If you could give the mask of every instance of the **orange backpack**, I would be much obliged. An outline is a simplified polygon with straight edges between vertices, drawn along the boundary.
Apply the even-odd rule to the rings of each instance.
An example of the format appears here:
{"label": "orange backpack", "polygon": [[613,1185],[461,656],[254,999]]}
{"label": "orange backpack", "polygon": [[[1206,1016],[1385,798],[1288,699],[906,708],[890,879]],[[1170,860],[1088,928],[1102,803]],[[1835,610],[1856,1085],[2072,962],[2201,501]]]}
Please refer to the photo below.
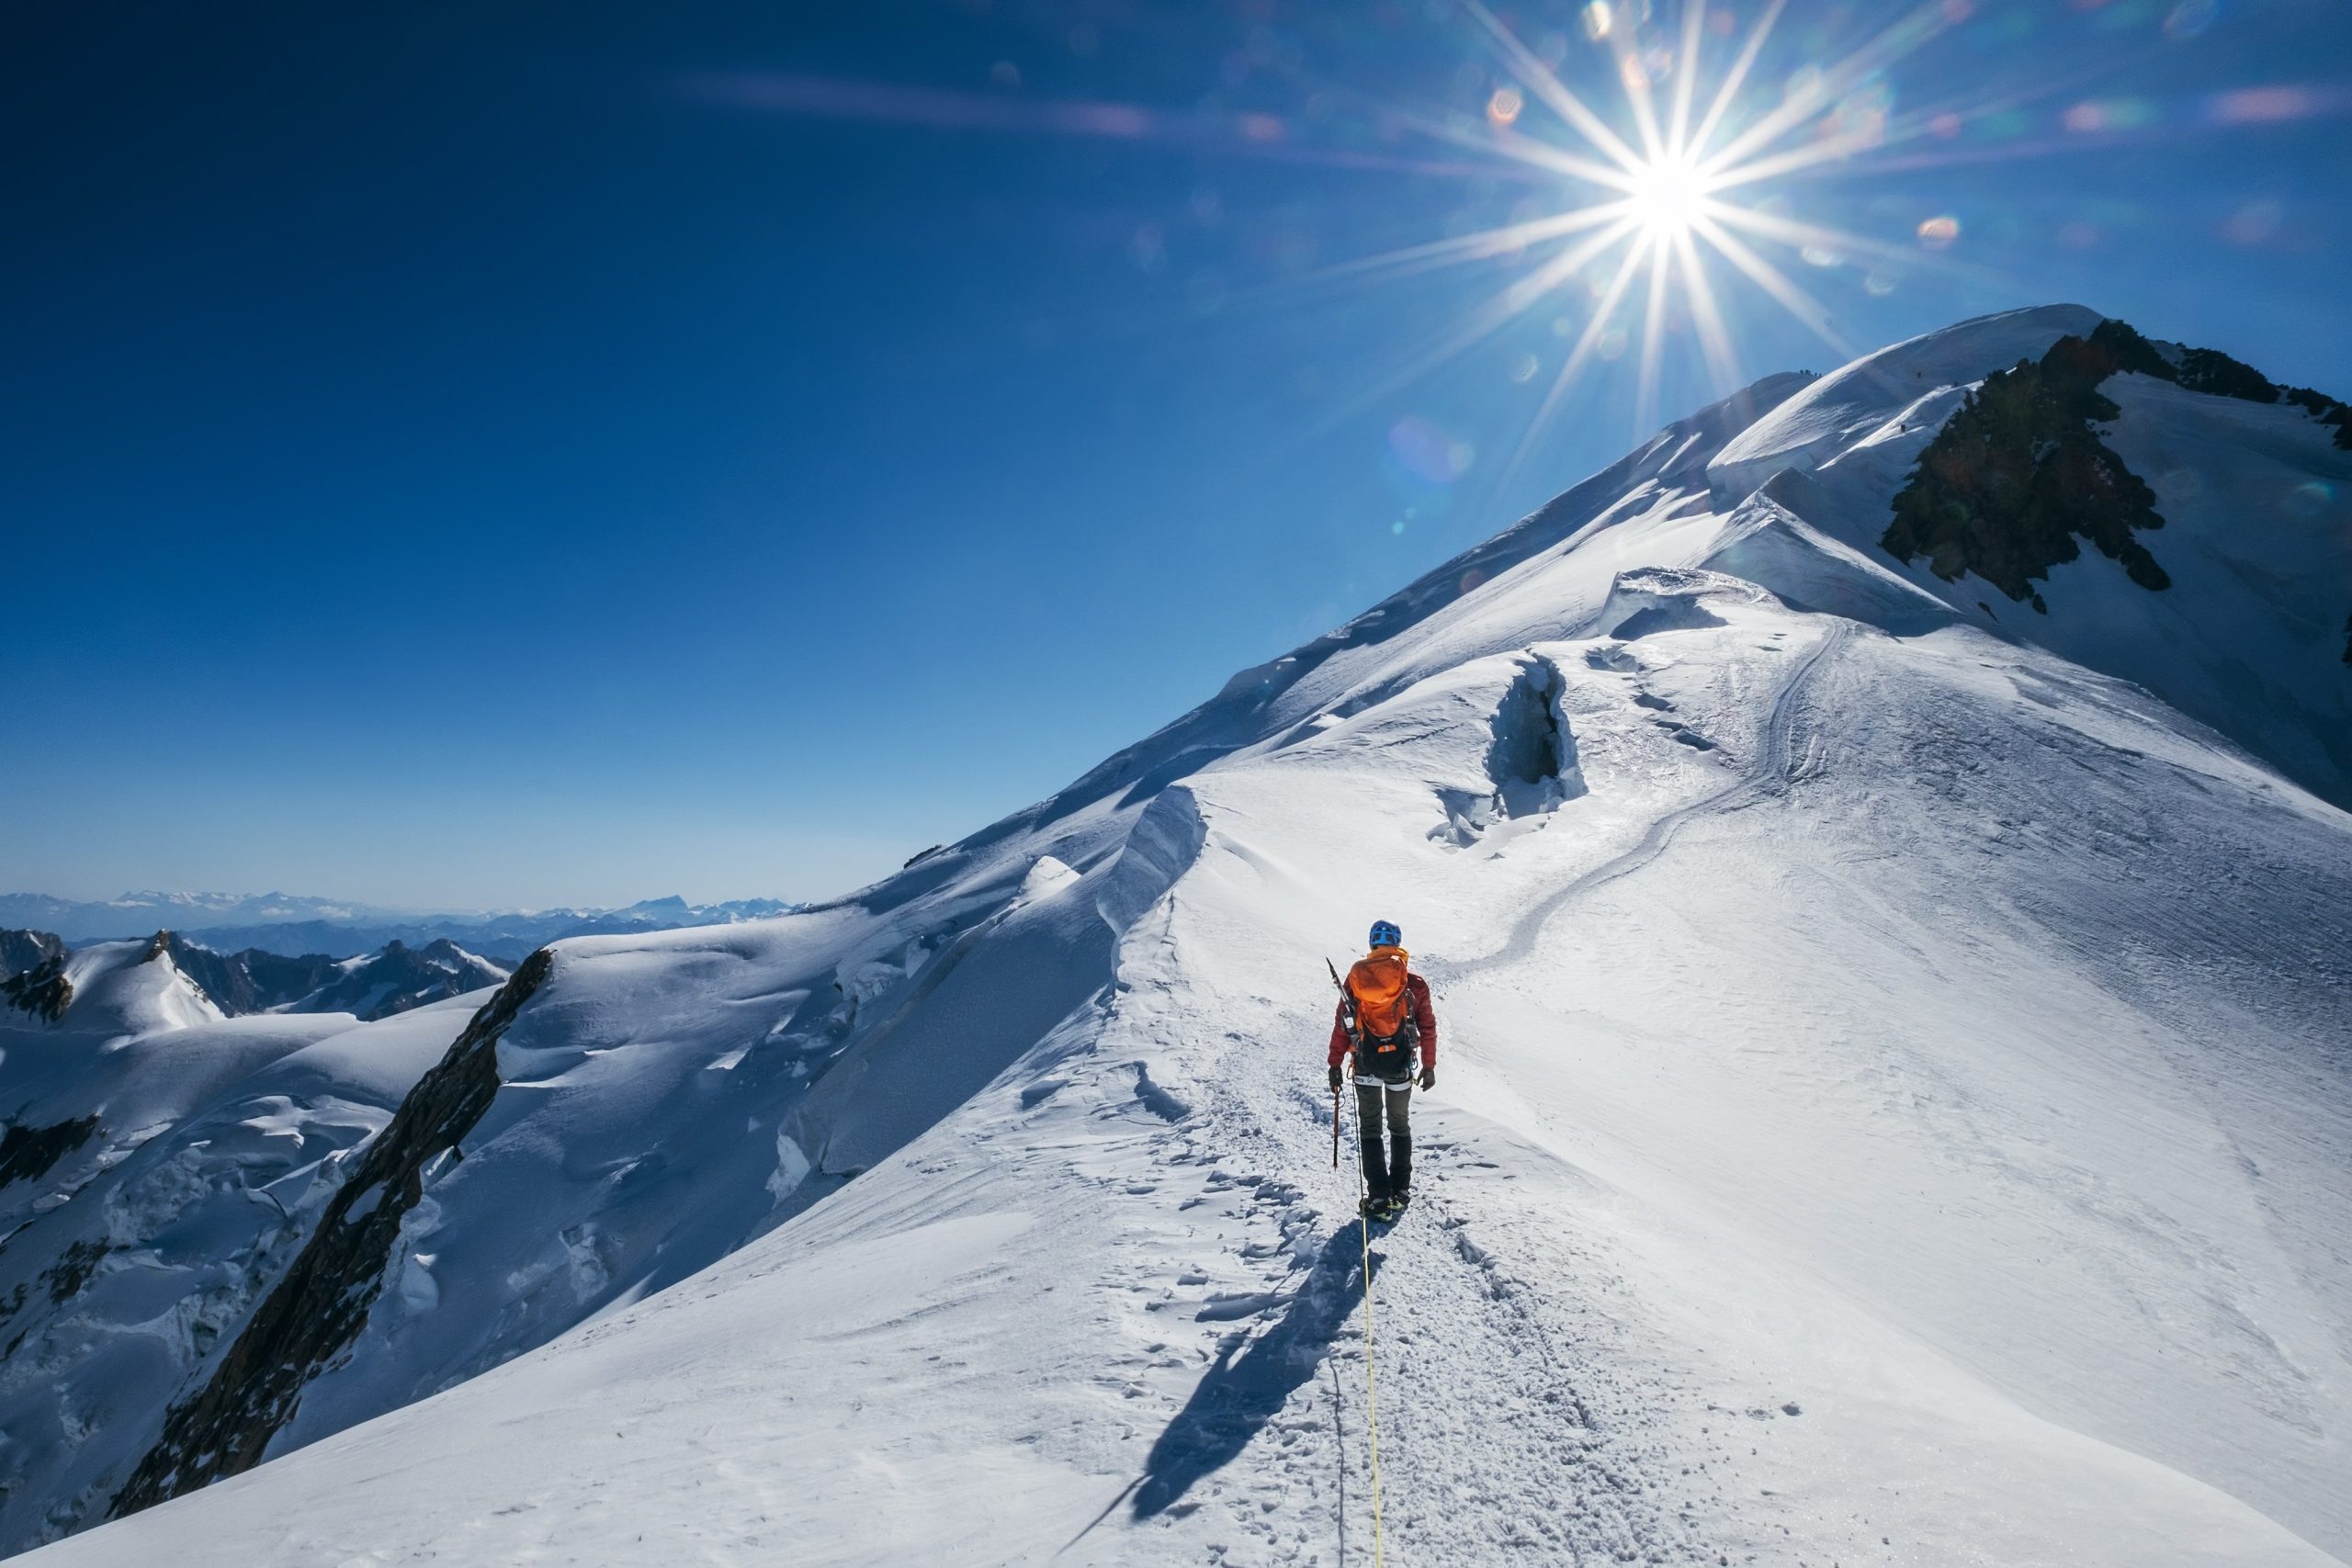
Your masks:
{"label": "orange backpack", "polygon": [[1408,953],[1398,946],[1378,947],[1352,966],[1345,986],[1354,1002],[1357,1023],[1365,1041],[1388,1050],[1400,1043],[1408,1049],[1418,1044],[1418,1029],[1412,1017],[1408,978]]}

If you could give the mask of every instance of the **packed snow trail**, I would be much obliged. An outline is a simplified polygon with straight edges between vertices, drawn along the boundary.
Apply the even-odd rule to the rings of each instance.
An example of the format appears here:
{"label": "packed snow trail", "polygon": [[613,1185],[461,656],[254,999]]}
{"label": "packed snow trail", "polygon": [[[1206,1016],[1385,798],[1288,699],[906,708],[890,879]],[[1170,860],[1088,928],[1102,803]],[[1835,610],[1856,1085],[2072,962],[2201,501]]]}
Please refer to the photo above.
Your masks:
{"label": "packed snow trail", "polygon": [[[1367,1258],[1376,1301],[1385,1548],[1395,1562],[1481,1562],[1517,1547],[1606,1561],[1634,1548],[1695,1558],[1699,1541],[1664,1501],[1664,1461],[1642,1451],[1645,1433],[1682,1402],[1631,1370],[1642,1358],[1621,1352],[1573,1375],[1553,1345],[1623,1343],[1631,1310],[1551,1318],[1495,1258],[1508,1251],[1536,1272],[1571,1247],[1557,1268],[1603,1283],[1597,1254],[1532,1222],[1515,1238],[1494,1225],[1509,1201],[1474,1203],[1479,1222],[1449,1199],[1457,1114],[1425,1100],[1416,1140],[1433,1163],[1417,1175],[1415,1211],[1369,1244],[1354,1209],[1361,1180],[1351,1160],[1332,1171],[1319,1066],[1329,995],[1295,987],[1268,1010],[1225,1006],[1213,980],[1193,987],[1178,977],[1197,943],[1179,928],[1156,933],[1128,986],[1103,1055],[1128,1067],[1129,1100],[1154,1122],[1146,1177],[1117,1177],[1114,1201],[1144,1201],[1188,1220],[1189,1244],[1155,1227],[1103,1261],[1102,1277],[1144,1300],[1144,1325],[1182,1303],[1214,1338],[1214,1356],[1149,1433],[1142,1465],[1097,1506],[1116,1509],[1069,1543],[1066,1560],[1351,1562],[1369,1560],[1371,1476],[1362,1306]],[[1156,1101],[1159,1078],[1181,1068],[1185,1090],[1171,1117]],[[1532,1487],[1548,1500],[1534,1513],[1499,1506]],[[1497,1161],[1472,1156],[1472,1178],[1499,1174]],[[1089,1148],[1069,1173],[1080,1178],[1098,1156]],[[1155,1356],[1184,1341],[1145,1340]]]}

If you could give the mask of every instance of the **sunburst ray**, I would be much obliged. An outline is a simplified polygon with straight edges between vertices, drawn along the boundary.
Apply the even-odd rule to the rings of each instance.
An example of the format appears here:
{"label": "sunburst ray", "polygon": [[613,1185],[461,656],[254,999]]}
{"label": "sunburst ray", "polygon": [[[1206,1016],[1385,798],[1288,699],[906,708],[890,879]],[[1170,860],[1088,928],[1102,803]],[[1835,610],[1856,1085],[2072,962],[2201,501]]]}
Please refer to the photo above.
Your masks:
{"label": "sunburst ray", "polygon": [[1938,252],[1887,243],[1852,231],[1792,219],[1776,214],[1725,204],[1712,209],[1707,216],[1720,224],[1793,247],[1813,246],[1838,253],[1850,254],[1939,273],[1991,288],[2009,288],[2016,280],[1994,270]]}
{"label": "sunburst ray", "polygon": [[1649,242],[1649,271],[1641,353],[1638,372],[1632,439],[1637,442],[1658,423],[1658,380],[1665,327],[1668,285],[1673,235],[1657,234]]}
{"label": "sunburst ray", "polygon": [[1589,143],[1630,174],[1641,166],[1643,160],[1601,118],[1559,81],[1556,75],[1478,0],[1462,0],[1465,9],[1483,26],[1521,83],[1583,135]]}
{"label": "sunburst ray", "polygon": [[1706,9],[1705,0],[1684,0],[1681,48],[1675,63],[1675,82],[1667,150],[1668,156],[1679,162],[1688,158],[1690,144],[1690,119],[1698,75],[1697,65]]}
{"label": "sunburst ray", "polygon": [[1927,0],[1851,54],[1822,70],[1809,87],[1793,95],[1703,160],[1712,171],[1735,167],[1814,118],[1870,74],[1918,48],[1949,26],[1951,13],[1941,0]]}
{"label": "sunburst ray", "polygon": [[1498,482],[1506,486],[1527,457],[1564,395],[1595,351],[1641,263],[1647,241],[1636,238],[1595,305],[1586,325],[1528,423]]}
{"label": "sunburst ray", "polygon": [[1854,357],[1856,351],[1853,345],[1835,331],[1830,310],[1712,219],[1702,218],[1692,226],[1698,234],[1843,358]]}
{"label": "sunburst ray", "polygon": [[1603,231],[1566,249],[1487,299],[1457,328],[1385,377],[1380,378],[1343,402],[1334,417],[1360,412],[1464,353],[1544,299],[1585,266],[1625,240],[1635,227],[1622,216]]}
{"label": "sunburst ray", "polygon": [[1677,237],[1676,247],[1681,276],[1710,374],[1718,389],[1727,389],[1738,383],[1738,363],[1710,281],[1700,258],[1692,233],[1688,231]]}
{"label": "sunburst ray", "polygon": [[1734,102],[1786,5],[1788,0],[1771,0],[1758,19],[1698,128],[1692,132],[1690,146],[1703,149]]}
{"label": "sunburst ray", "polygon": [[1300,276],[1294,286],[1315,285],[1374,273],[1402,276],[1436,267],[1472,264],[1521,252],[1542,243],[1619,220],[1626,215],[1625,203],[1612,203],[1583,208],[1336,263]]}

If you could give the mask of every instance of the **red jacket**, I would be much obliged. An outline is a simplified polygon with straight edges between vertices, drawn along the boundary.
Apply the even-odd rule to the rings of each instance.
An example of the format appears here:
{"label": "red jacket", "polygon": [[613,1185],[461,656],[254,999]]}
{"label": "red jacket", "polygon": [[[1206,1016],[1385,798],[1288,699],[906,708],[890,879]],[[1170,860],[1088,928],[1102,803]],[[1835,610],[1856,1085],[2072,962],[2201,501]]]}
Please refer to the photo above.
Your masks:
{"label": "red jacket", "polygon": [[[1433,1066],[1437,1039],[1437,1028],[1427,982],[1419,974],[1408,974],[1407,987],[1413,1017],[1419,1033],[1419,1057],[1423,1066]],[[1346,1024],[1348,1004],[1344,999],[1336,1005],[1334,1023],[1329,1047],[1328,1063],[1335,1066],[1343,1061],[1351,1048]]]}

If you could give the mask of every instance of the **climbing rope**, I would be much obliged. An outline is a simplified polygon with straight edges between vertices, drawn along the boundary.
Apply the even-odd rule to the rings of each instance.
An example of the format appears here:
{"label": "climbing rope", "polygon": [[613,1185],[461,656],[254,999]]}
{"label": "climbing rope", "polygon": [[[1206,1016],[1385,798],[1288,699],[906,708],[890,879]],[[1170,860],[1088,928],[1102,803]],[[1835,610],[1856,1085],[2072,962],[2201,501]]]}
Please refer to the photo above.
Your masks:
{"label": "climbing rope", "polygon": [[1385,1568],[1383,1552],[1382,1502],[1378,1442],[1372,1258],[1369,1244],[1370,1216],[1361,1211],[1365,1189],[1363,1164],[1363,1118],[1361,1099],[1351,1091],[1348,1098],[1354,1101],[1356,1194],[1359,1201],[1359,1230],[1363,1244],[1363,1294],[1364,1319],[1368,1442],[1370,1463],[1374,1568]]}

